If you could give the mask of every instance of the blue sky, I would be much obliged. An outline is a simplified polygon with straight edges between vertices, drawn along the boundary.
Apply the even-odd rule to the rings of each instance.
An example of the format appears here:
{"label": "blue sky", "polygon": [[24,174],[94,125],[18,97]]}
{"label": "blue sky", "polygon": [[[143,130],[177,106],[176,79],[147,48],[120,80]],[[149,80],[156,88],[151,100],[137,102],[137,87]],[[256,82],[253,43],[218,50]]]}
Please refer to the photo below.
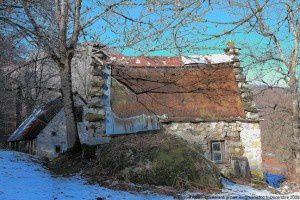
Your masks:
{"label": "blue sky", "polygon": [[[129,22],[124,26],[122,17],[107,17],[113,25],[106,26],[108,23],[102,20],[98,21],[88,30],[94,37],[86,39],[89,40],[96,40],[107,45],[117,47],[118,51],[119,51],[126,55],[139,55],[172,56],[177,55],[180,53],[184,55],[205,54],[223,53],[223,50],[226,46],[227,41],[232,40],[236,45],[238,47],[242,48],[241,52],[242,66],[248,68],[248,79],[251,80],[256,78],[256,76],[264,76],[266,81],[271,83],[273,80],[278,79],[279,74],[269,70],[270,66],[277,65],[278,63],[254,65],[249,66],[252,60],[248,57],[244,57],[249,53],[248,47],[255,53],[259,55],[261,49],[267,47],[269,40],[264,39],[259,35],[255,33],[245,33],[242,28],[238,29],[237,33],[203,42],[205,36],[201,36],[201,34],[214,34],[221,33],[231,28],[231,25],[219,25],[200,22],[190,22],[181,27],[180,32],[183,36],[181,39],[182,44],[187,44],[187,46],[183,47],[180,52],[175,48],[172,38],[172,31],[170,30],[162,32],[158,38],[151,38],[145,39],[135,45],[126,47],[119,48],[130,40],[134,39],[135,29],[135,24]],[[223,7],[217,6],[205,15],[206,20],[226,22],[237,20],[239,16],[232,13]],[[123,13],[132,18],[138,19],[146,10],[140,7],[137,7],[128,9]],[[288,51],[290,44],[289,37],[287,37],[287,29],[284,28],[279,30],[279,36],[282,41],[282,45]],[[266,16],[267,17],[274,19],[283,15],[280,11],[269,8],[272,10],[267,11]],[[160,17],[152,14],[150,17],[143,17],[143,20],[154,20]],[[141,31],[143,35],[147,35],[147,31],[151,32],[153,30],[145,28]],[[269,24],[272,31],[274,21],[270,20],[267,23]],[[90,1],[85,1],[84,7],[91,6]],[[168,21],[169,13],[164,13],[166,21]],[[99,11],[96,8],[91,14],[95,14]],[[159,47],[166,47],[168,50],[163,50]],[[145,50],[141,52],[139,49]],[[201,9],[197,11],[200,13]],[[124,31],[126,36],[123,35]]]}

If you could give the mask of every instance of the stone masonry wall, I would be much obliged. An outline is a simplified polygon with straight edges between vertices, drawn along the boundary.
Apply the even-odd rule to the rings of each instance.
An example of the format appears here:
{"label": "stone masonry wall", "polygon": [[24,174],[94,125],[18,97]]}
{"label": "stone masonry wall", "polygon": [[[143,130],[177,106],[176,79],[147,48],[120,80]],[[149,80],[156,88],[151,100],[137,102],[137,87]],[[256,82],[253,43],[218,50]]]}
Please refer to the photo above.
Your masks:
{"label": "stone masonry wall", "polygon": [[105,117],[105,112],[103,104],[104,92],[103,94],[104,82],[105,82],[103,77],[104,75],[103,71],[104,69],[104,62],[106,55],[102,52],[101,48],[103,48],[98,44],[92,44],[91,47],[92,62],[91,63],[92,69],[91,88],[89,94],[87,95],[87,99],[88,107],[85,111],[84,116],[86,123],[86,128],[90,136],[95,136],[99,139],[96,141],[90,141],[91,145],[99,144],[109,142],[109,138],[106,136]]}
{"label": "stone masonry wall", "polygon": [[60,146],[62,152],[66,150],[67,150],[66,134],[65,117],[64,110],[62,109],[52,120],[41,132],[37,137],[36,148],[36,154],[42,157],[46,157],[51,158],[58,156],[58,155],[55,151],[55,147],[56,145]]}
{"label": "stone masonry wall", "polygon": [[262,158],[261,153],[262,155],[261,140],[261,133],[259,125],[259,123],[243,123],[242,122],[241,127],[240,137],[244,147],[244,156],[248,158],[249,163],[251,171],[252,170],[262,170]]}
{"label": "stone masonry wall", "polygon": [[232,56],[233,64],[233,69],[235,76],[236,81],[243,104],[246,116],[246,119],[253,120],[259,120],[258,110],[257,109],[255,104],[253,100],[253,95],[251,89],[249,89],[248,83],[244,74],[243,73],[243,68],[241,67],[241,63],[238,56],[239,56],[239,48],[234,47],[234,42],[230,41],[227,44],[227,48],[225,49],[225,53]]}
{"label": "stone masonry wall", "polygon": [[237,122],[229,122],[222,121],[218,122],[208,122],[186,123],[171,123],[163,125],[164,131],[169,134],[173,134],[182,138],[189,142],[195,143],[201,146],[206,158],[211,159],[210,146],[210,141],[224,141],[225,147],[225,158],[226,162],[219,164],[219,166],[225,174],[224,170],[228,171],[232,170],[230,161],[231,157],[240,157],[244,156],[248,158],[251,169],[260,169],[261,165],[260,130],[257,122],[252,122],[252,123],[236,121]]}

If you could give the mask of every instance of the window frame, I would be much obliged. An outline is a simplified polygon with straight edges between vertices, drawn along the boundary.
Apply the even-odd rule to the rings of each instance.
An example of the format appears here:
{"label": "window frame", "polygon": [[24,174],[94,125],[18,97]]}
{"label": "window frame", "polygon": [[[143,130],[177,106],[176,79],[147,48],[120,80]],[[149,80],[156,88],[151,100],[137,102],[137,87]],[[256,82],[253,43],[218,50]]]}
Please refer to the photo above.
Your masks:
{"label": "window frame", "polygon": [[[214,163],[218,164],[222,164],[226,163],[227,159],[225,153],[225,140],[213,140],[211,141],[210,142],[210,149],[211,159]],[[214,159],[215,157],[214,153],[219,153],[221,156],[221,160],[216,160]],[[213,145],[215,144],[219,144],[220,148],[220,150],[214,150]]]}

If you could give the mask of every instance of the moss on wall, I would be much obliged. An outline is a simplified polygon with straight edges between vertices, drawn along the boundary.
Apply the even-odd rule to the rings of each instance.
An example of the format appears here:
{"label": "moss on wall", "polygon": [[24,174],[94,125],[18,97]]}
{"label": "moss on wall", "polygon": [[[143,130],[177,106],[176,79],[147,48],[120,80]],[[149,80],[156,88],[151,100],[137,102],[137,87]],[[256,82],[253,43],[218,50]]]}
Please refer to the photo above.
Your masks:
{"label": "moss on wall", "polygon": [[113,94],[112,97],[112,104],[124,104],[131,101],[127,89],[123,86],[116,80],[113,77],[112,82],[111,89]]}
{"label": "moss on wall", "polygon": [[103,95],[103,91],[99,88],[99,90],[95,91],[90,91],[88,94],[88,96],[93,97],[101,97]]}
{"label": "moss on wall", "polygon": [[105,119],[105,116],[101,114],[92,113],[88,113],[85,115],[85,119],[90,122],[94,122],[101,121]]}
{"label": "moss on wall", "polygon": [[91,82],[91,86],[94,87],[99,87],[99,88],[103,86],[104,82],[104,80],[102,79],[98,80],[97,81],[95,80]]}

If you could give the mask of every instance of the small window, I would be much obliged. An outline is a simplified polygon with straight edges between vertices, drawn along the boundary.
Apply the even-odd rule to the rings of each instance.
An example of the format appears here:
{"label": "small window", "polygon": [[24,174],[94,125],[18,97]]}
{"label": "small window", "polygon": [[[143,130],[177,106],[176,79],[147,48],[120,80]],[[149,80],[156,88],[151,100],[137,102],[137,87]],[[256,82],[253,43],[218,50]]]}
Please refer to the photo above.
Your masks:
{"label": "small window", "polygon": [[57,135],[55,134],[57,133],[53,131],[51,134],[53,136]]}
{"label": "small window", "polygon": [[61,151],[61,146],[57,145],[55,147],[55,151],[56,153],[60,153]]}
{"label": "small window", "polygon": [[223,163],[225,159],[223,158],[225,157],[224,154],[224,141],[215,141],[211,142],[211,157],[212,161],[214,161],[216,163]]}

